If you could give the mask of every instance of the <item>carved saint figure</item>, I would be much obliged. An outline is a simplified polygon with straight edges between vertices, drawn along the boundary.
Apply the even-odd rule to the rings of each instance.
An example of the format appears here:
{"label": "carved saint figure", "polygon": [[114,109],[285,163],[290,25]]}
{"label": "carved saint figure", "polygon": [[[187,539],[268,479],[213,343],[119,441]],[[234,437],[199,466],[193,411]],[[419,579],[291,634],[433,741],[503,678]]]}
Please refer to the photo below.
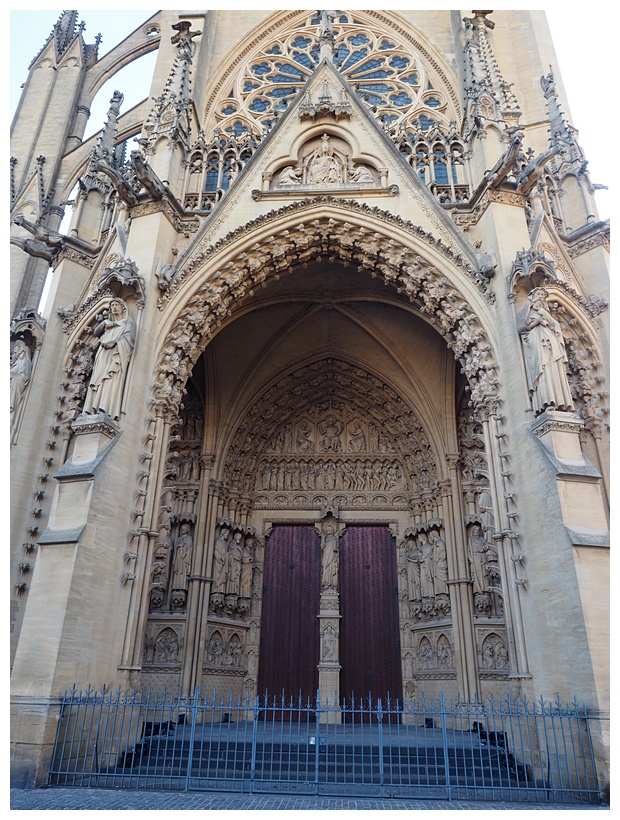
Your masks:
{"label": "carved saint figure", "polygon": [[95,328],[93,333],[100,338],[83,412],[89,414],[105,413],[113,419],[118,419],[120,414],[122,394],[128,367],[135,343],[135,323],[129,314],[125,302],[120,299],[112,299],[109,305],[108,317],[103,319]]}
{"label": "carved saint figure", "polygon": [[434,588],[435,595],[442,594],[448,594],[448,587],[447,582],[448,576],[447,553],[446,544],[440,537],[439,532],[433,529],[429,532],[429,537],[432,547],[432,568]]}
{"label": "carved saint figure", "polygon": [[322,652],[322,661],[334,661],[336,658],[336,637],[333,629],[329,626],[323,631]]}
{"label": "carved saint figure", "polygon": [[325,528],[323,535],[322,552],[322,588],[329,589],[331,588],[336,589],[338,585],[338,556],[339,550],[338,541],[338,537],[333,526],[329,523]]}
{"label": "carved saint figure", "polygon": [[185,523],[181,525],[179,535],[174,544],[173,571],[173,575],[172,588],[178,590],[186,590],[188,585],[188,579],[191,568],[191,561],[193,542],[189,524]]}
{"label": "carved saint figure", "polygon": [[349,435],[349,452],[364,452],[366,449],[366,437],[361,425],[355,421],[348,431]]}
{"label": "carved saint figure", "polygon": [[23,340],[18,339],[14,345],[11,357],[10,372],[10,414],[11,432],[13,431],[20,403],[26,388],[30,380],[32,369],[32,362],[29,350],[27,346]]}
{"label": "carved saint figure", "polygon": [[420,552],[420,589],[422,598],[433,598],[435,593],[433,582],[432,553],[432,545],[423,532],[418,535],[418,544]]}
{"label": "carved saint figure", "polygon": [[329,451],[342,452],[342,444],[340,436],[343,429],[343,424],[330,414],[324,421],[319,424],[319,430],[323,437],[321,444],[323,451]]}
{"label": "carved saint figure", "polygon": [[253,556],[254,538],[248,537],[245,542],[241,553],[240,588],[239,595],[243,598],[251,598],[252,590]]}
{"label": "carved saint figure", "polygon": [[521,336],[532,405],[536,416],[548,407],[564,410],[573,410],[573,403],[566,371],[568,360],[559,322],[549,312],[546,301],[548,294],[544,288],[535,288],[529,295],[527,303],[519,317],[519,332]]}
{"label": "carved saint figure", "polygon": [[473,583],[474,593],[481,593],[486,592],[488,584],[487,571],[487,554],[489,550],[489,546],[485,538],[479,525],[473,525],[468,542],[468,556],[470,563]]}
{"label": "carved saint figure", "polygon": [[242,542],[243,536],[240,531],[236,531],[230,544],[228,549],[227,560],[228,566],[227,571],[226,590],[227,594],[239,595],[239,586],[241,566],[242,548]]}
{"label": "carved saint figure", "polygon": [[315,149],[310,156],[309,161],[309,171],[308,182],[313,183],[334,184],[343,182],[342,164],[331,146],[327,135],[323,135],[320,148]]}
{"label": "carved saint figure", "polygon": [[408,592],[409,600],[418,601],[422,599],[421,584],[421,567],[423,560],[421,549],[417,546],[414,538],[410,537],[408,541],[410,548],[407,553],[407,562]]}
{"label": "carved saint figure", "polygon": [[214,546],[213,567],[213,574],[212,593],[224,593],[226,589],[227,561],[230,532],[228,527],[222,527],[219,537],[217,538]]}
{"label": "carved saint figure", "polygon": [[211,638],[209,644],[207,651],[207,657],[210,662],[214,664],[219,664],[223,653],[223,645],[219,633],[214,633]]}

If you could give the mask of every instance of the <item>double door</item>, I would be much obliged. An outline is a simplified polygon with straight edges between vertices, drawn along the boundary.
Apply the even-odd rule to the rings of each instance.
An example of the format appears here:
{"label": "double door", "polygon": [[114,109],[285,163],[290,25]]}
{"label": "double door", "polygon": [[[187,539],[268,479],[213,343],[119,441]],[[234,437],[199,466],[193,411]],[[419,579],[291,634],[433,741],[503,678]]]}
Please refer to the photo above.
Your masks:
{"label": "double door", "polygon": [[[402,686],[396,556],[394,540],[387,526],[379,525],[347,526],[339,542],[339,605],[341,618],[339,629],[340,699],[380,698],[402,699]],[[266,541],[265,554],[258,694],[297,699],[300,695],[303,703],[313,700],[319,687],[321,572],[321,541],[313,525],[276,525]],[[331,700],[334,693],[322,693]]]}

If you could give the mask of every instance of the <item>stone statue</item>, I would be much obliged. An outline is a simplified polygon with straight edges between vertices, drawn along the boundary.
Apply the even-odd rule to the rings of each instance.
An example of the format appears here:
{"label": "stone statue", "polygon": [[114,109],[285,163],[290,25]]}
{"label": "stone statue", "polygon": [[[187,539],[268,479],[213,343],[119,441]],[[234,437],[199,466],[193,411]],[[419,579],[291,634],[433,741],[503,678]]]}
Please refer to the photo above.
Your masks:
{"label": "stone statue", "polygon": [[567,376],[567,366],[568,360],[560,326],[549,311],[546,302],[548,294],[544,288],[535,288],[529,295],[527,304],[519,316],[519,331],[522,341],[530,395],[534,411],[537,416],[548,407],[563,410],[573,410],[573,402]]}
{"label": "stone statue", "polygon": [[24,340],[18,339],[14,345],[11,357],[10,370],[10,417],[11,431],[13,433],[19,407],[26,388],[30,380],[32,369],[32,362],[29,350]]}
{"label": "stone statue", "polygon": [[240,586],[239,596],[243,598],[251,598],[252,590],[253,556],[254,538],[248,536],[244,544],[241,555]]}
{"label": "stone statue", "polygon": [[489,546],[485,538],[479,525],[473,525],[468,542],[468,556],[470,563],[473,583],[474,593],[483,593],[487,591],[487,554],[489,550]]}
{"label": "stone statue", "polygon": [[181,525],[179,535],[174,544],[173,571],[172,589],[181,590],[187,590],[188,583],[188,579],[191,569],[191,562],[193,543],[189,524],[185,523]]}
{"label": "stone statue", "polygon": [[431,556],[434,591],[435,595],[442,594],[449,594],[447,582],[448,576],[447,553],[446,544],[440,537],[439,532],[435,530],[430,530],[429,537],[432,548]]}
{"label": "stone statue", "polygon": [[243,534],[239,531],[235,531],[233,538],[229,545],[227,558],[228,568],[227,566],[226,594],[239,595],[239,588],[241,565]]}
{"label": "stone statue", "polygon": [[322,583],[321,585],[323,589],[337,589],[338,585],[338,566],[339,562],[338,557],[339,552],[338,537],[333,526],[329,523],[325,528],[322,541]]}
{"label": "stone statue", "polygon": [[420,552],[420,590],[422,598],[433,598],[435,594],[433,579],[432,556],[432,545],[423,532],[418,535],[418,545]]}
{"label": "stone statue", "polygon": [[301,181],[301,171],[293,166],[286,166],[280,173],[278,180],[278,185],[299,185]]}
{"label": "stone statue", "polygon": [[343,182],[343,176],[342,163],[336,155],[334,150],[331,146],[327,135],[323,135],[320,148],[315,149],[311,154],[309,160],[309,165],[308,182],[314,184],[336,184]]}
{"label": "stone statue", "polygon": [[421,565],[423,560],[421,549],[417,546],[413,537],[408,539],[411,548],[407,553],[407,562],[408,592],[409,600],[418,601],[422,599],[421,586]]}
{"label": "stone statue", "polygon": [[229,528],[223,527],[218,538],[216,539],[214,547],[212,593],[224,593],[226,589],[227,561],[230,532]]}
{"label": "stone statue", "polygon": [[135,323],[129,315],[125,302],[121,299],[115,298],[110,301],[108,317],[99,322],[92,333],[100,338],[83,412],[88,415],[100,413],[105,413],[116,421],[120,415],[122,395],[128,367],[135,343]]}

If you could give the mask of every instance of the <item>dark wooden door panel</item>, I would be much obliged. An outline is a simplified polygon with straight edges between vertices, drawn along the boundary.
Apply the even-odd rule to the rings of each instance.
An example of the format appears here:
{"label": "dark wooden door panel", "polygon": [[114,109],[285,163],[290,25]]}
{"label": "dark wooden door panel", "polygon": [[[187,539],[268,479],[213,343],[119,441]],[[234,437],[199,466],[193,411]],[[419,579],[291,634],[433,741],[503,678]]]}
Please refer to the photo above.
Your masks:
{"label": "dark wooden door panel", "polygon": [[341,698],[367,698],[370,693],[373,699],[390,697],[394,701],[402,698],[402,683],[398,603],[396,552],[393,538],[387,526],[347,526],[340,542],[340,596],[341,622],[340,639],[341,679]]}
{"label": "dark wooden door panel", "polygon": [[320,573],[321,569],[320,539],[313,525],[276,525],[266,541],[265,552],[258,690],[261,699],[268,691],[270,702],[275,694],[279,699],[283,692],[288,700],[301,694],[304,699],[314,698],[318,688],[319,632]]}

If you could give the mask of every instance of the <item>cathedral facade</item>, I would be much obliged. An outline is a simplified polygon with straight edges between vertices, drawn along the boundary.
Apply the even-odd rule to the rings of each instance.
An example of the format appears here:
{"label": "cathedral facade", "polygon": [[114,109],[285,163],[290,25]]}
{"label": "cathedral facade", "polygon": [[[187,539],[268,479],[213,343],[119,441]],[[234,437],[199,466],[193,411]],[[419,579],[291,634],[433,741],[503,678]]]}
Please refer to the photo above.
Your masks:
{"label": "cathedral facade", "polygon": [[[160,11],[107,55],[85,41],[76,12],[64,12],[32,64],[13,124],[11,154],[11,626],[13,774],[15,784],[44,784],[64,689],[106,686],[187,692],[214,688],[252,696],[264,691],[390,694],[398,698],[574,698],[586,704],[601,783],[608,782],[609,732],[609,313],[609,224],[597,218],[593,184],[570,117],[544,13],[523,11],[247,11]],[[83,140],[91,102],[106,79],[151,50],[158,53],[148,100],[124,112],[122,88],[115,92],[99,133]],[[47,279],[53,307],[45,320],[37,308]]]}

